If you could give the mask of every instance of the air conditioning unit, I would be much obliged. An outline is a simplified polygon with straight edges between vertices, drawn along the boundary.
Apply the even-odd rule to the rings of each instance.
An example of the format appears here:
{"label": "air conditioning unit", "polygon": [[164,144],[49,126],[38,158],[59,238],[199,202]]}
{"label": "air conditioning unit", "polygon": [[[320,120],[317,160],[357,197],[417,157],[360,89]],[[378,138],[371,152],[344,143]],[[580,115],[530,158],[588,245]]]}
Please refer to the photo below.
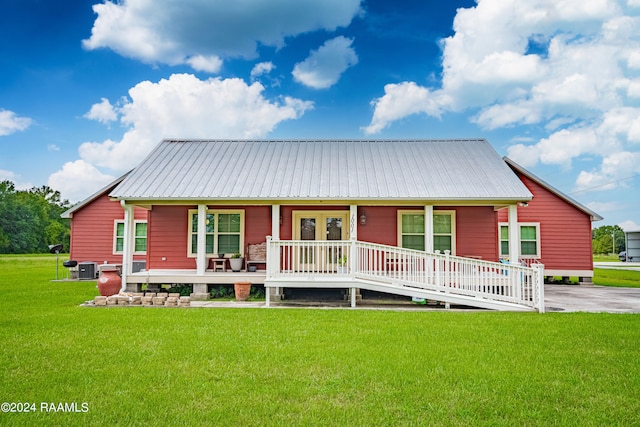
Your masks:
{"label": "air conditioning unit", "polygon": [[142,271],[146,269],[146,261],[133,261],[132,264],[132,268],[131,272],[133,273],[136,273]]}
{"label": "air conditioning unit", "polygon": [[97,267],[97,263],[93,262],[82,262],[78,264],[78,279],[85,279],[92,280],[97,278],[97,273],[98,271]]}

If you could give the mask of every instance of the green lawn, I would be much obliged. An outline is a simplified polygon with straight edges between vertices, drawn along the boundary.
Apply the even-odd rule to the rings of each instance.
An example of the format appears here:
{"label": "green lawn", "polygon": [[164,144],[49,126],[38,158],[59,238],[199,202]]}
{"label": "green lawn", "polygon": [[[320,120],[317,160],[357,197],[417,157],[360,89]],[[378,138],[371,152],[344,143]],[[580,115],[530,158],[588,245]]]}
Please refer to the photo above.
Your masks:
{"label": "green lawn", "polygon": [[[35,402],[36,413],[0,413],[0,425],[381,425],[608,425],[638,425],[640,414],[640,316],[578,313],[414,312],[352,310],[264,309],[174,309],[133,307],[83,308],[78,305],[96,295],[95,283],[49,282],[55,275],[55,257],[0,257],[0,402]],[[41,402],[86,404],[86,413],[40,413]]]}
{"label": "green lawn", "polygon": [[628,287],[640,288],[640,269],[634,270],[619,270],[599,268],[594,268],[594,278],[593,280],[594,284],[603,286]]}

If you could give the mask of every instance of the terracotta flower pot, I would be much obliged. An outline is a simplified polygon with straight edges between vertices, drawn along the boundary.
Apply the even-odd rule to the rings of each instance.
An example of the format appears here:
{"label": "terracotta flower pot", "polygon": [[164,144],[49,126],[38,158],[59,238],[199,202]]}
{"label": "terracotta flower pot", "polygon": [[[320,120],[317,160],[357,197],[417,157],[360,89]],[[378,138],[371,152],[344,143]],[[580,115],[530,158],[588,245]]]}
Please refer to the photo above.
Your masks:
{"label": "terracotta flower pot", "polygon": [[251,282],[246,282],[242,281],[244,282],[235,282],[234,285],[235,299],[238,301],[244,301],[248,300],[250,294],[251,286]]}
{"label": "terracotta flower pot", "polygon": [[122,280],[116,268],[103,267],[97,285],[101,296],[109,296],[114,295],[119,293],[122,285]]}

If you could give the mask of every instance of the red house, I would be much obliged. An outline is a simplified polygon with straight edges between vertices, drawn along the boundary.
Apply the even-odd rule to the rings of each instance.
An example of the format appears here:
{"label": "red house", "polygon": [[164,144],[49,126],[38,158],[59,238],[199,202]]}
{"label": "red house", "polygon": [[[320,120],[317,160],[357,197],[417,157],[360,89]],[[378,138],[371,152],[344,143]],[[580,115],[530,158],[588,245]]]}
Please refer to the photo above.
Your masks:
{"label": "red house", "polygon": [[[123,290],[139,290],[142,285],[186,283],[194,285],[194,297],[207,297],[208,285],[245,280],[267,287],[267,306],[273,298],[282,298],[284,288],[346,288],[354,306],[359,288],[495,309],[544,309],[542,279],[545,274],[592,276],[590,222],[597,216],[508,160],[501,159],[486,140],[350,141],[272,141],[164,140],[130,173],[68,212],[73,222],[71,258],[123,263]],[[95,253],[82,252],[83,242],[103,241]],[[232,271],[231,254],[245,256],[239,271]],[[146,260],[145,271],[134,272],[132,267],[136,259]],[[543,271],[543,262],[551,264],[552,271]],[[146,253],[142,253],[145,226]]]}

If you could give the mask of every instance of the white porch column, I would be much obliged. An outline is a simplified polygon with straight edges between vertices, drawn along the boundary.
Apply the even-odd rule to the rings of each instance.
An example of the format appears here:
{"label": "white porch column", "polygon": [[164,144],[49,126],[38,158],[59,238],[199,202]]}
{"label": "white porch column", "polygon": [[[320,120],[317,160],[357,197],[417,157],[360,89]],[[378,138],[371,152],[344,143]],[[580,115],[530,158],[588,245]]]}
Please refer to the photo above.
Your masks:
{"label": "white porch column", "polygon": [[508,219],[509,241],[509,254],[510,264],[519,264],[520,252],[520,236],[518,223],[518,219],[517,204],[513,204],[508,206]]}
{"label": "white porch column", "polygon": [[120,202],[124,212],[124,233],[123,244],[122,267],[122,281],[121,292],[125,292],[127,285],[127,278],[129,274],[131,274],[133,258],[135,236],[134,205],[127,204],[124,200]]}
{"label": "white porch column", "polygon": [[206,271],[206,225],[206,214],[207,206],[203,204],[199,204],[198,207],[197,239],[197,255],[196,259],[197,271],[197,275],[204,275]]}
{"label": "white porch column", "polygon": [[357,212],[358,206],[356,205],[350,205],[350,216],[349,223],[350,239],[353,240],[357,240],[358,236],[357,237],[358,223],[358,216]]}
{"label": "white porch column", "polygon": [[281,213],[280,209],[280,205],[275,204],[271,206],[272,218],[272,227],[271,236],[273,240],[280,240],[280,217]]}
{"label": "white porch column", "polygon": [[433,225],[434,213],[433,205],[425,205],[424,208],[425,215],[424,222],[425,231],[424,240],[424,245],[426,253],[434,253]]}
{"label": "white porch column", "polygon": [[[277,254],[271,254],[270,252],[272,239],[276,241],[280,240],[280,228],[281,206],[278,204],[273,204],[271,208],[272,220],[272,226],[271,237],[267,236],[267,279],[274,268],[279,268],[280,264],[280,255],[279,248]],[[265,288],[266,300],[266,306],[269,307],[271,297],[277,301],[282,299],[281,287]]]}

